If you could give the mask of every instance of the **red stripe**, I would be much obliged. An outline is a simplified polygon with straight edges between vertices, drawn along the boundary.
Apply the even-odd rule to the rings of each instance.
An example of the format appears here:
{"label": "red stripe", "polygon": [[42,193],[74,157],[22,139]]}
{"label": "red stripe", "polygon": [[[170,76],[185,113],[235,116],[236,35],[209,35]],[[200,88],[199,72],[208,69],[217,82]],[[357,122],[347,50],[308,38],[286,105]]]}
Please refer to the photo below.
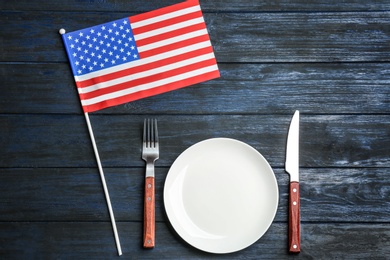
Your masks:
{"label": "red stripe", "polygon": [[203,48],[172,57],[146,64],[141,65],[136,67],[126,69],[121,71],[117,71],[109,74],[95,77],[91,79],[82,81],[76,82],[78,88],[86,87],[114,79],[119,78],[137,73],[159,67],[178,62],[184,60],[192,58],[209,53],[213,53],[213,50],[211,46]]}
{"label": "red stripe", "polygon": [[160,54],[165,53],[169,51],[178,49],[184,47],[194,44],[202,42],[209,41],[210,40],[209,35],[203,35],[182,41],[167,45],[157,48],[142,52],[138,53],[141,59],[149,57]]}
{"label": "red stripe", "polygon": [[136,15],[129,18],[132,24],[133,23],[137,22],[151,18],[169,13],[183,9],[190,7],[199,5],[199,1],[197,0],[188,0],[184,2],[162,8],[148,12]]}
{"label": "red stripe", "polygon": [[200,23],[183,28],[168,32],[160,34],[136,41],[137,47],[140,47],[153,43],[179,36],[199,30],[206,29],[206,27],[205,23]]}
{"label": "red stripe", "polygon": [[197,12],[187,14],[176,17],[158,22],[140,27],[138,28],[133,28],[133,34],[136,35],[154,30],[173,25],[179,23],[189,21],[189,20],[202,17],[202,13],[201,11],[197,11]]}
{"label": "red stripe", "polygon": [[161,80],[189,72],[209,66],[217,64],[214,58],[212,59],[203,61],[185,66],[175,69],[148,76],[140,79],[132,80],[106,88],[101,89],[91,92],[83,94],[80,94],[80,99],[84,100],[94,98],[103,95],[127,89]]}
{"label": "red stripe", "polygon": [[170,91],[178,89],[205,81],[220,77],[219,71],[217,70],[201,75],[176,82],[167,84],[162,86],[128,95],[119,97],[114,99],[103,101],[94,105],[84,106],[83,107],[84,112],[93,112],[105,108],[118,105],[129,102],[152,96],[164,93]]}

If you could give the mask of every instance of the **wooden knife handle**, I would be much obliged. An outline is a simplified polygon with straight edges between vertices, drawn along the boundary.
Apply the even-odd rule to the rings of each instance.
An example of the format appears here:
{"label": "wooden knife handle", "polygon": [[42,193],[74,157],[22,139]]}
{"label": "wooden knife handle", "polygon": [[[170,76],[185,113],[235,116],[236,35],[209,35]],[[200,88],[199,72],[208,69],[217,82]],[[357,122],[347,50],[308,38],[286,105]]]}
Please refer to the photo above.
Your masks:
{"label": "wooden knife handle", "polygon": [[299,182],[290,182],[290,186],[289,207],[289,252],[294,253],[299,253],[300,251],[300,195]]}
{"label": "wooden knife handle", "polygon": [[155,244],[155,186],[155,182],[154,177],[146,177],[145,181],[145,185],[144,208],[144,237],[143,235],[144,240],[143,244],[144,248],[153,248]]}

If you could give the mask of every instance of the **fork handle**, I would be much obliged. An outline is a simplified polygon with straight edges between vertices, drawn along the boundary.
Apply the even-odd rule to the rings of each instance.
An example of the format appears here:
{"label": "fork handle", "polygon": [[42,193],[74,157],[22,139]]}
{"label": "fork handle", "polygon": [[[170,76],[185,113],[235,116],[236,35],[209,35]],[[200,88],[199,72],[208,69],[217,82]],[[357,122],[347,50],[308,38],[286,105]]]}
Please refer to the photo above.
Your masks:
{"label": "fork handle", "polygon": [[154,177],[146,177],[145,180],[145,186],[144,209],[144,242],[143,244],[144,248],[153,248],[155,244],[155,186],[155,181]]}

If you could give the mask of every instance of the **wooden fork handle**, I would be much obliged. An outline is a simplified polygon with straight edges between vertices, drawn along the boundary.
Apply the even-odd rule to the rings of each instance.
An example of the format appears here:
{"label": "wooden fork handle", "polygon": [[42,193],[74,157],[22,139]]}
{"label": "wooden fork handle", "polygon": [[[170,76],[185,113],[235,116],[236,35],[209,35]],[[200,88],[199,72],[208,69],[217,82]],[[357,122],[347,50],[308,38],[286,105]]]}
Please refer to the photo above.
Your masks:
{"label": "wooden fork handle", "polygon": [[299,253],[300,251],[300,197],[299,182],[290,182],[290,186],[289,209],[289,252],[294,253]]}
{"label": "wooden fork handle", "polygon": [[155,182],[154,177],[146,177],[145,180],[145,185],[144,208],[144,234],[143,238],[144,238],[143,244],[144,248],[153,248],[155,244],[155,186]]}

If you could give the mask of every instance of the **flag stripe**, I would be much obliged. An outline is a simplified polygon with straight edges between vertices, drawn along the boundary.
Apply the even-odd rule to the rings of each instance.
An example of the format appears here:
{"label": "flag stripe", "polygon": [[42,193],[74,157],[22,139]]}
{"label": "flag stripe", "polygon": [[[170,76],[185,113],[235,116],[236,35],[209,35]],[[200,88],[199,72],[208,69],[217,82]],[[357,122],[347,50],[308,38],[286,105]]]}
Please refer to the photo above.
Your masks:
{"label": "flag stripe", "polygon": [[185,14],[181,16],[177,16],[168,20],[164,20],[154,23],[139,27],[137,24],[131,24],[133,31],[134,34],[141,34],[150,31],[156,30],[156,29],[176,24],[182,22],[191,20],[197,18],[201,18],[202,16],[203,18],[201,10],[196,10],[196,12]]}
{"label": "flag stripe", "polygon": [[150,75],[141,77],[137,77],[131,80],[114,82],[106,83],[110,86],[105,86],[95,91],[86,93],[85,94],[81,94],[84,100],[93,100],[94,98],[103,97],[107,94],[119,92],[123,90],[134,88],[140,86],[146,86],[148,83],[149,85],[155,87],[159,85],[152,85],[153,82],[156,82],[154,77],[157,77],[163,73],[164,73],[164,77],[159,77],[162,79],[166,78],[167,80],[171,78],[174,79],[174,77],[185,73],[189,71],[194,71],[199,70],[206,67],[214,65],[213,59],[206,59],[208,60],[200,61],[195,63],[191,63],[187,65],[182,65],[174,70],[168,70],[160,72],[157,71],[155,74]]}
{"label": "flag stripe", "polygon": [[157,36],[165,33],[184,28],[186,27],[204,22],[203,17],[199,17],[194,19],[185,21],[171,25],[157,28],[157,29],[138,34],[134,34],[135,38],[136,41],[151,37],[153,36]]}
{"label": "flag stripe", "polygon": [[[109,24],[95,27],[100,34],[98,39],[85,45],[69,46],[69,48],[82,48],[74,54],[78,55],[76,61],[81,60],[85,70],[85,64],[92,72],[75,75],[75,79],[82,105],[85,112],[90,112],[157,94],[180,88],[218,77],[219,73],[213,50],[198,0],[189,0],[178,4],[113,22]],[[95,37],[92,29],[69,36],[72,43],[76,43],[78,38],[86,37],[81,33],[90,34]],[[105,56],[92,59],[92,52],[94,48],[99,55],[104,50]],[[120,59],[126,61],[126,57],[135,58],[128,62],[119,63]],[[107,63],[115,64],[117,60],[119,65],[103,67]],[[100,71],[94,69],[101,65]],[[133,38],[126,35],[131,32]],[[129,23],[126,28],[126,19]],[[75,66],[79,66],[75,61]]]}
{"label": "flag stripe", "polygon": [[[167,78],[160,79],[160,80],[147,83],[115,92],[113,92],[93,98],[84,100],[81,101],[83,106],[95,104],[109,99],[114,99],[122,96],[131,94],[140,91],[144,90],[148,90],[155,87],[159,87],[164,85],[169,84],[204,74],[218,70],[217,64],[212,66],[204,67],[200,69],[195,70],[184,73]],[[79,95],[83,97],[83,94]]]}
{"label": "flag stripe", "polygon": [[198,1],[187,1],[173,5],[152,11],[133,16],[131,17],[131,21],[133,28],[136,28],[151,24],[179,16],[198,11],[200,10],[200,7]]}
{"label": "flag stripe", "polygon": [[[203,24],[197,24],[192,26],[165,33],[164,35],[154,36],[148,38],[143,40],[138,40],[137,42],[139,53],[156,47],[160,47],[168,44],[173,42],[187,39],[201,35],[206,35],[208,34],[207,30]],[[164,38],[166,40],[160,40]]]}
{"label": "flag stripe", "polygon": [[198,42],[204,42],[204,43],[208,42],[209,46],[211,46],[208,35],[203,35],[193,38],[192,38],[178,42],[156,48],[140,53],[140,55],[141,59],[146,58],[157,55],[163,55],[167,51],[175,51],[176,49],[180,49],[185,48],[188,46],[192,46],[196,44]]}
{"label": "flag stripe", "polygon": [[[181,67],[186,66],[203,61],[208,60],[213,60],[214,58],[213,53],[208,53],[200,56],[199,51],[192,54],[193,57],[185,60],[175,57],[158,62],[159,66],[153,63],[151,64],[147,64],[124,71],[119,74],[115,75],[111,80],[106,79],[101,81],[102,82],[90,86],[78,89],[80,93],[84,94],[102,89],[108,88],[114,85],[131,81],[145,77],[176,69],[180,69]],[[180,61],[173,62],[178,59]],[[200,51],[205,51],[205,48]],[[164,65],[159,63],[165,63]]]}
{"label": "flag stripe", "polygon": [[[177,57],[181,57],[183,58],[190,53],[195,51],[205,49],[209,52],[213,52],[209,41],[204,41],[206,42],[202,42],[177,49],[161,53],[157,55],[144,58],[144,59],[124,64],[119,66],[115,68],[111,68],[101,71],[98,73],[91,73],[87,75],[81,76],[76,76],[77,87],[85,87],[101,82],[105,80],[110,80],[114,78],[118,75],[122,75],[128,69],[152,63],[156,63],[163,62],[165,59]],[[200,53],[204,55],[204,52]]]}

